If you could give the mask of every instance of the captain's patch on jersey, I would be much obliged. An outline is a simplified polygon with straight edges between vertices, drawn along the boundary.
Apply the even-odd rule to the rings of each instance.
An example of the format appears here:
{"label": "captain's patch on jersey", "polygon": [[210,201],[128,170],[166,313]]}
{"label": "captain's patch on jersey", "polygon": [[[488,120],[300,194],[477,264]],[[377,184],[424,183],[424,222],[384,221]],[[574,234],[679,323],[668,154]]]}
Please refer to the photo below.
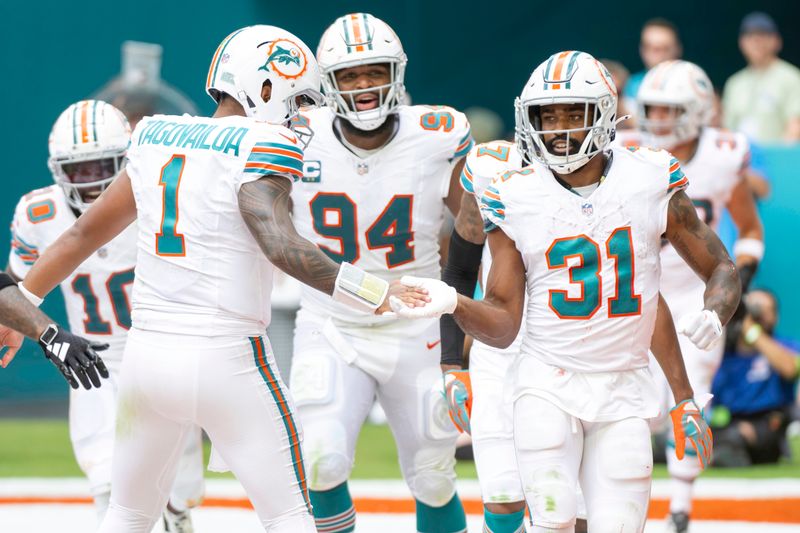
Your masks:
{"label": "captain's patch on jersey", "polygon": [[322,163],[318,160],[305,160],[303,163],[303,177],[301,178],[302,182],[309,183],[320,183],[321,179],[321,173]]}

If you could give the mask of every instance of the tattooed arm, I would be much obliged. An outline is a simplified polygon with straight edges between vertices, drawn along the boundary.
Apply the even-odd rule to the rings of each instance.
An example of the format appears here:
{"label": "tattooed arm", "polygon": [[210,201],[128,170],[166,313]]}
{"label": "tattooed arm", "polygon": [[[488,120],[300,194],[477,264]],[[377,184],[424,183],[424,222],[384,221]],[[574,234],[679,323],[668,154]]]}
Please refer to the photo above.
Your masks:
{"label": "tattooed arm", "polygon": [[666,237],[684,260],[705,282],[704,308],[715,311],[723,325],[729,321],[739,303],[741,292],[741,284],[734,264],[717,235],[698,218],[696,209],[684,191],[678,191],[669,201]]}
{"label": "tattooed arm", "polygon": [[340,266],[328,257],[315,245],[298,234],[293,224],[291,216],[291,180],[280,177],[264,177],[259,180],[247,183],[241,187],[238,197],[240,211],[249,229],[267,258],[278,268],[302,282],[329,295],[333,293],[335,282]]}
{"label": "tattooed arm", "polygon": [[37,340],[41,334],[53,320],[28,301],[28,300],[14,285],[0,290],[0,324],[19,332],[32,339]]}

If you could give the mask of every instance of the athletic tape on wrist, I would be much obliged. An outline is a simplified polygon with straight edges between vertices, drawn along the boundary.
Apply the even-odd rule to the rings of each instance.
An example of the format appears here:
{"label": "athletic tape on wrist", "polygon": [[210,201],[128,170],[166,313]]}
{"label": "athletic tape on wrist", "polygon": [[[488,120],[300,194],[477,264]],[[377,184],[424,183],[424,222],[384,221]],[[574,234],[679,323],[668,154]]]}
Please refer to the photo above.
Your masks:
{"label": "athletic tape on wrist", "polygon": [[738,257],[742,255],[747,255],[756,258],[759,262],[764,257],[765,247],[763,241],[752,238],[743,238],[736,241],[733,248],[734,256]]}
{"label": "athletic tape on wrist", "polygon": [[34,305],[38,307],[41,305],[44,299],[34,294],[28,290],[24,287],[23,283],[19,283],[18,288],[23,295]]}
{"label": "athletic tape on wrist", "polygon": [[389,284],[385,280],[364,271],[344,261],[340,267],[336,280],[333,295],[333,299],[354,309],[365,312],[374,312],[381,304],[387,295]]}

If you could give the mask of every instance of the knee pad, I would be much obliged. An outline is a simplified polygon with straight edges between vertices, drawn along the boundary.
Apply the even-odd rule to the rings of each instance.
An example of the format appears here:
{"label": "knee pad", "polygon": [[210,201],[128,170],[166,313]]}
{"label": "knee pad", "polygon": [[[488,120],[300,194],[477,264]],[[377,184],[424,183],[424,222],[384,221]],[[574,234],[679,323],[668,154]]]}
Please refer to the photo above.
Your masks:
{"label": "knee pad", "polygon": [[309,477],[308,481],[309,489],[316,491],[322,491],[329,490],[347,481],[352,467],[352,463],[348,457],[343,453],[338,451],[330,450],[311,457],[306,457],[306,471]]}
{"label": "knee pad", "polygon": [[642,507],[621,502],[616,505],[610,505],[602,507],[599,511],[594,514],[588,522],[588,530],[592,533],[641,533],[644,527],[647,509],[646,506]]}
{"label": "knee pad", "polygon": [[603,443],[603,461],[599,463],[602,476],[615,486],[627,491],[645,491],[649,492],[653,468],[652,451],[649,438],[628,438],[624,435],[616,435]]}
{"label": "knee pad", "polygon": [[526,488],[527,500],[530,506],[533,523],[538,526],[555,529],[564,529],[574,525],[577,512],[576,484],[570,480],[567,474],[560,469],[557,464],[534,471],[530,479],[530,483]]}
{"label": "knee pad", "polygon": [[455,493],[455,461],[452,448],[445,448],[421,450],[415,453],[413,470],[405,472],[406,481],[413,496],[421,502],[431,507],[441,507],[450,501]]}

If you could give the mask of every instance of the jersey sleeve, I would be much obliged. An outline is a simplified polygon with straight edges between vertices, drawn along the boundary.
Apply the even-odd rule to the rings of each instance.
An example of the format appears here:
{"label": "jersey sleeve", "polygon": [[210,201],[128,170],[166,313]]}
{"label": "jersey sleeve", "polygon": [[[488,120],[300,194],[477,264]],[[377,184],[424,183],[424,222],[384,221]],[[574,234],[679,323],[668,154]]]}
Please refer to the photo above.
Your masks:
{"label": "jersey sleeve", "polygon": [[662,234],[666,231],[668,215],[668,208],[671,198],[678,192],[686,189],[689,185],[688,177],[684,173],[679,160],[667,152],[661,151],[668,159],[667,177],[667,187],[666,194],[659,194],[660,198],[658,209],[660,220],[660,230]]}
{"label": "jersey sleeve", "polygon": [[519,161],[513,144],[505,141],[497,141],[475,145],[468,153],[460,178],[460,184],[464,191],[476,197],[479,202],[484,192],[495,178],[501,173],[514,167]]}
{"label": "jersey sleeve", "polygon": [[299,144],[296,136],[290,130],[280,127],[280,131],[273,129],[265,130],[256,137],[252,148],[247,156],[244,167],[237,184],[237,189],[246,183],[258,180],[266,176],[281,176],[291,178],[293,182],[299,181],[303,175],[303,150]]}
{"label": "jersey sleeve", "polygon": [[480,199],[480,209],[484,224],[484,231],[488,233],[505,224],[506,216],[506,207],[502,197],[501,189],[502,189],[500,180],[495,179],[483,192]]}
{"label": "jersey sleeve", "polygon": [[39,248],[36,241],[36,233],[30,220],[28,214],[28,207],[35,208],[35,204],[30,205],[22,198],[16,207],[11,226],[11,247],[9,255],[8,264],[11,270],[17,277],[24,278],[40,255]]}

